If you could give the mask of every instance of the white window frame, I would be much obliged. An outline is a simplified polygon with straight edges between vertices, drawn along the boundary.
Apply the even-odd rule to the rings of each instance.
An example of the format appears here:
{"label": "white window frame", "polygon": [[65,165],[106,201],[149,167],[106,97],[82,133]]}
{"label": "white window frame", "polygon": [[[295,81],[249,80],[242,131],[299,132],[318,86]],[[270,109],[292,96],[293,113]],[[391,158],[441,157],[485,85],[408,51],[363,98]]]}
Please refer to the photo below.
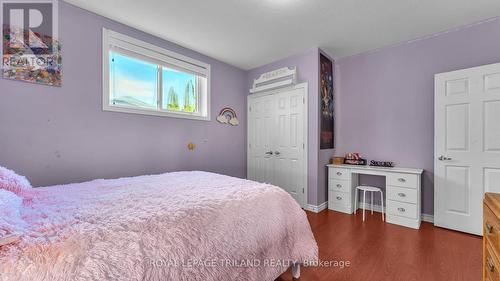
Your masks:
{"label": "white window frame", "polygon": [[[102,61],[103,65],[102,102],[103,110],[107,111],[138,114],[190,119],[210,121],[210,93],[211,85],[210,64],[205,63],[136,39],[105,28],[103,28],[103,50]],[[144,61],[156,63],[158,65],[197,75],[206,77],[206,84],[198,83],[196,84],[204,86],[206,95],[202,95],[199,88],[198,97],[199,112],[194,113],[169,111],[162,108],[162,81],[158,78],[158,103],[159,105],[157,109],[147,109],[116,105],[110,105],[110,74],[109,53],[114,50],[119,50],[118,53]],[[159,71],[159,77],[163,71]]]}

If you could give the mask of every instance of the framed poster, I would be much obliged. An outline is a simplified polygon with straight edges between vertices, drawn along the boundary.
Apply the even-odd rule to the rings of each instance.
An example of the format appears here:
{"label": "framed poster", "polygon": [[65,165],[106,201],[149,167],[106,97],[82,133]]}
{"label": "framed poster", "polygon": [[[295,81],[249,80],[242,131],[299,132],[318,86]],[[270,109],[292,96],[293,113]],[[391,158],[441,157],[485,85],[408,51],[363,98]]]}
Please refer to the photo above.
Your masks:
{"label": "framed poster", "polygon": [[61,86],[62,65],[61,50],[61,46],[58,37],[58,4],[57,0],[39,0],[35,1],[13,0],[6,1],[0,0],[0,10],[2,21],[2,65],[1,76],[6,79],[10,79],[53,86]]}
{"label": "framed poster", "polygon": [[324,55],[320,53],[320,100],[320,105],[320,149],[334,149],[334,109],[333,66],[333,62],[329,58]]}

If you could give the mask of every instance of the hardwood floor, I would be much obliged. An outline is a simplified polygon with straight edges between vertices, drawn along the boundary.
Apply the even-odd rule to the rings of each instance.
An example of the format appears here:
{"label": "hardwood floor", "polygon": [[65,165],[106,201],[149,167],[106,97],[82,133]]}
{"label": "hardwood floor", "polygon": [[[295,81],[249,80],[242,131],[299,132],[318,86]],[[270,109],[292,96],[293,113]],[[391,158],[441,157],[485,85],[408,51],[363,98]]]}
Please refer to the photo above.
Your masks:
{"label": "hardwood floor", "polygon": [[[342,269],[333,267],[317,267],[301,268],[301,281],[393,281],[442,281],[480,281],[482,277],[482,237],[457,232],[436,227],[428,223],[423,223],[420,230],[416,230],[382,222],[380,213],[371,214],[367,211],[367,219],[362,223],[362,211],[355,215],[348,215],[328,210],[317,214],[308,212],[308,218],[319,247],[319,255],[321,260],[337,260],[350,261],[350,266]],[[292,280],[290,269],[275,281]]]}

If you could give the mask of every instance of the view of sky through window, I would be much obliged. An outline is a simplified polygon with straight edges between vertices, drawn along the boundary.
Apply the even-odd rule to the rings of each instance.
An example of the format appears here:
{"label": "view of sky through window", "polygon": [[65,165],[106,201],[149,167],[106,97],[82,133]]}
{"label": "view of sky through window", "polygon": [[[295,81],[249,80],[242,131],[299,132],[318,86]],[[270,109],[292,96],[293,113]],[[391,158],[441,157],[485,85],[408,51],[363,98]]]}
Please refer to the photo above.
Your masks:
{"label": "view of sky through window", "polygon": [[143,61],[113,52],[110,52],[110,74],[111,96],[110,103],[115,105],[136,106],[146,108],[156,109],[157,105],[157,65]]}
{"label": "view of sky through window", "polygon": [[[110,62],[111,104],[116,105],[138,107],[150,109],[157,109],[158,89],[157,78],[158,80],[158,65],[130,57],[114,52],[110,52]],[[186,112],[191,113],[196,112],[198,104],[197,87],[197,76],[193,74],[182,72],[172,69],[166,67],[162,67],[162,109],[170,111]]]}

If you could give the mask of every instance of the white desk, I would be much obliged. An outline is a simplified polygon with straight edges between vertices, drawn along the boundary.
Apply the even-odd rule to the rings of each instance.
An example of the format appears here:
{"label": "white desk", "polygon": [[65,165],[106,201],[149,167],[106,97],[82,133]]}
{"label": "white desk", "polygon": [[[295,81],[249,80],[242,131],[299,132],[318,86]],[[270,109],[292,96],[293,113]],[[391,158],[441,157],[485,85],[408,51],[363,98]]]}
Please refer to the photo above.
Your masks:
{"label": "white desk", "polygon": [[384,176],[386,180],[385,207],[387,222],[417,229],[420,227],[421,219],[421,180],[423,169],[374,167],[366,166],[340,165],[332,165],[328,165],[328,208],[332,210],[338,211],[350,214],[354,213],[355,188],[359,185],[359,174]]}

